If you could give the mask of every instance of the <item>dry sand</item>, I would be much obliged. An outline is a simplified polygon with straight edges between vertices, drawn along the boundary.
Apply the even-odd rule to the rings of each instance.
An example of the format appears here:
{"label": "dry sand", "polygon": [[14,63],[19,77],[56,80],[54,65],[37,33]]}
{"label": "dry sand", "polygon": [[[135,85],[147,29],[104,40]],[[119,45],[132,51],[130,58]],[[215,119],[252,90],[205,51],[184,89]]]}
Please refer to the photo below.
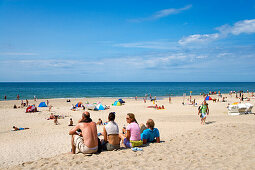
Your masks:
{"label": "dry sand", "polygon": [[[20,101],[0,101],[0,168],[5,169],[76,169],[80,168],[87,169],[152,169],[219,169],[254,169],[255,161],[255,114],[235,116],[229,116],[227,113],[227,104],[239,101],[235,98],[228,95],[223,95],[228,97],[228,102],[219,102],[215,103],[209,101],[210,114],[208,116],[206,125],[201,125],[199,116],[197,114],[199,108],[189,105],[182,105],[183,97],[173,97],[170,105],[168,99],[158,100],[156,104],[165,106],[166,110],[157,110],[146,107],[154,104],[149,101],[145,104],[141,99],[137,101],[133,99],[125,99],[126,104],[122,106],[111,106],[110,110],[100,111],[91,111],[91,118],[96,121],[100,118],[106,122],[109,111],[116,111],[116,121],[121,129],[124,124],[127,125],[125,118],[126,114],[130,112],[135,113],[138,123],[145,123],[147,119],[152,118],[160,132],[161,143],[157,144],[156,143],[143,147],[143,151],[134,152],[129,149],[122,149],[118,151],[104,152],[90,156],[86,156],[82,154],[71,155],[67,153],[71,150],[69,131],[71,127],[67,126],[71,116],[76,123],[81,116],[82,110],[76,111],[70,111],[71,104],[75,104],[79,101],[93,103],[99,101],[106,105],[111,105],[115,99],[105,98],[71,99],[71,103],[67,103],[65,99],[49,99],[50,105],[54,106],[50,113],[47,108],[39,108],[40,112],[34,113],[25,113],[25,108],[12,109],[14,104],[20,105]],[[46,120],[51,113],[68,116],[64,119],[58,119],[60,125],[54,125],[52,120]],[[17,131],[10,131],[13,125],[20,127],[29,127],[29,130]],[[195,96],[197,104],[200,104],[203,99],[201,96]],[[35,101],[30,100],[29,103],[38,105],[42,100]],[[101,132],[103,126],[98,126],[98,132]],[[250,103],[255,104],[255,99],[251,99]],[[212,96],[214,99],[218,96]]]}

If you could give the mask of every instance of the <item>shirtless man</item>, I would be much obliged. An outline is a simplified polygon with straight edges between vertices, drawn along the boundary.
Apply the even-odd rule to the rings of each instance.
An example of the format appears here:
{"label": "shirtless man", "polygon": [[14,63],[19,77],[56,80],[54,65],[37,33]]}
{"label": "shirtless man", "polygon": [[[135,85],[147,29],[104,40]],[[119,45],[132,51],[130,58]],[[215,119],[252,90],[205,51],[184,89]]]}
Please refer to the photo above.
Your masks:
{"label": "shirtless man", "polygon": [[[82,119],[80,119],[78,124],[73,128],[69,131],[69,135],[72,135],[71,141],[72,149],[72,154],[73,154],[77,153],[75,151],[77,147],[80,153],[81,152],[87,154],[96,153],[98,149],[98,141],[96,123],[94,122],[92,122],[92,120],[90,117],[90,113],[86,111],[82,115]],[[79,128],[81,131],[81,133],[78,132]]]}

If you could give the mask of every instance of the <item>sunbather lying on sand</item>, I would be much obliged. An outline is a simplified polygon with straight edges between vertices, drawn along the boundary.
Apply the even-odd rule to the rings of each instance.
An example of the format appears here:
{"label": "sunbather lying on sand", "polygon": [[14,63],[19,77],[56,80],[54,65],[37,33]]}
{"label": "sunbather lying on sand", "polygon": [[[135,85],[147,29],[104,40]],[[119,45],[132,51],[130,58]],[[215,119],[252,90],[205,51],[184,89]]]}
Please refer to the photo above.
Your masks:
{"label": "sunbather lying on sand", "polygon": [[12,131],[16,131],[30,129],[28,128],[18,128],[15,126],[14,125]]}

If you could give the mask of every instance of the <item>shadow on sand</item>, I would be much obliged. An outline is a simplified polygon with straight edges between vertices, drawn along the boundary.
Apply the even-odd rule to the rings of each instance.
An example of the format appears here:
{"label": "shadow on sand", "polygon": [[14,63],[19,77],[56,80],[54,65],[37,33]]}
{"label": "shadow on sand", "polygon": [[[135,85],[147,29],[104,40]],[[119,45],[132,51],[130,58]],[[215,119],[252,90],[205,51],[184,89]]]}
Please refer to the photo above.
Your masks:
{"label": "shadow on sand", "polygon": [[209,121],[204,123],[207,124],[205,125],[216,123],[216,121]]}

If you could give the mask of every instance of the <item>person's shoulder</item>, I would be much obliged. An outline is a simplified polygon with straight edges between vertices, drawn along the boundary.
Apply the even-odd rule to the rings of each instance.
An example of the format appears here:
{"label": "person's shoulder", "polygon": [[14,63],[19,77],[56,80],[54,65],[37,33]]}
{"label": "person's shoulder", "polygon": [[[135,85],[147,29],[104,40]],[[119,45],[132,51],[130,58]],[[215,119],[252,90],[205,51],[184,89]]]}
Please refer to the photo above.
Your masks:
{"label": "person's shoulder", "polygon": [[92,122],[94,121],[90,122],[89,124],[94,125],[96,126],[96,122]]}
{"label": "person's shoulder", "polygon": [[149,132],[152,131],[148,128],[149,129],[146,129],[142,132],[145,134],[151,133]]}
{"label": "person's shoulder", "polygon": [[160,131],[156,128],[154,128],[153,131],[158,132]]}

